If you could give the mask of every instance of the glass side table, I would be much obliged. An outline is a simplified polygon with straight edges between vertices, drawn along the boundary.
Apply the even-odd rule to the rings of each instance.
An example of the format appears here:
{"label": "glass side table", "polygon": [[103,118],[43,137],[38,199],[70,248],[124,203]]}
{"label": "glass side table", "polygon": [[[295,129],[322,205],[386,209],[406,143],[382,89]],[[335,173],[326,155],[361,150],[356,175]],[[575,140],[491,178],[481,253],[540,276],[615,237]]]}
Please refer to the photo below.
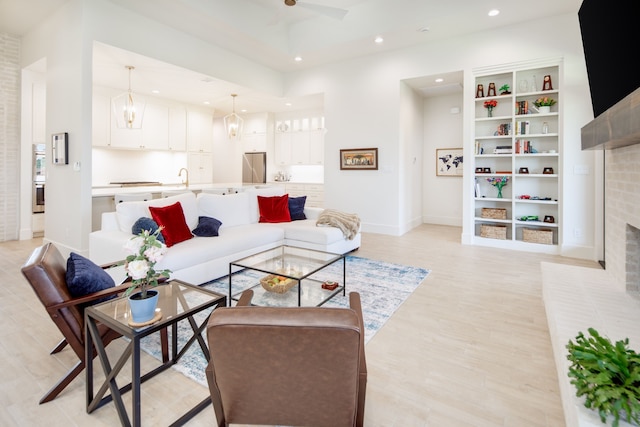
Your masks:
{"label": "glass side table", "polygon": [[[209,351],[202,335],[208,321],[210,312],[199,325],[193,316],[206,310],[226,306],[226,296],[176,280],[172,280],[155,288],[159,293],[158,309],[162,312],[162,319],[150,325],[137,328],[129,326],[130,313],[127,298],[119,298],[89,307],[85,310],[86,360],[86,392],[87,414],[113,400],[123,426],[141,426],[141,396],[140,387],[142,383],[177,363],[196,340],[208,362]],[[166,328],[171,328],[171,353],[168,357],[163,347],[163,362],[148,373],[142,374],[140,364],[141,339],[153,333],[164,333]],[[130,340],[115,364],[110,361],[101,339],[100,327],[106,327],[119,333]],[[105,380],[94,396],[93,359],[91,349],[94,345],[105,374]],[[178,349],[178,323],[185,318],[188,322],[193,333],[182,348]],[[132,368],[132,382],[119,388],[115,379],[130,357]],[[182,425],[211,403],[209,396],[177,420],[171,425]],[[132,416],[130,420],[122,398],[122,393],[132,391]],[[111,393],[105,396],[107,389]]]}

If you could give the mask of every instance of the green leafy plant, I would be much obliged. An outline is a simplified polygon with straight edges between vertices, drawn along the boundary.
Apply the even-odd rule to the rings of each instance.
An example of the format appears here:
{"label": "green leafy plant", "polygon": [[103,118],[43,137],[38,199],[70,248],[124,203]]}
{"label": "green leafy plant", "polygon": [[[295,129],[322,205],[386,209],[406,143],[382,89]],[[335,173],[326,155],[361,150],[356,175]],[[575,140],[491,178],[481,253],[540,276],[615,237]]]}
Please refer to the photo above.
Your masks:
{"label": "green leafy plant", "polygon": [[589,338],[580,332],[573,343],[571,339],[566,347],[569,353],[566,358],[571,362],[568,375],[576,389],[576,395],[585,397],[584,407],[598,411],[601,422],[606,423],[607,416],[611,414],[614,418],[612,427],[618,427],[620,418],[626,414],[626,421],[640,423],[640,355],[628,347],[629,342],[628,338],[618,341],[614,345],[608,338],[600,336],[594,328],[588,328]]}
{"label": "green leafy plant", "polygon": [[541,97],[535,100],[533,104],[537,107],[546,106],[552,106],[557,103],[554,99],[547,97]]}
{"label": "green leafy plant", "polygon": [[510,92],[510,85],[506,84],[503,84],[499,89],[499,91],[503,94],[509,94]]}

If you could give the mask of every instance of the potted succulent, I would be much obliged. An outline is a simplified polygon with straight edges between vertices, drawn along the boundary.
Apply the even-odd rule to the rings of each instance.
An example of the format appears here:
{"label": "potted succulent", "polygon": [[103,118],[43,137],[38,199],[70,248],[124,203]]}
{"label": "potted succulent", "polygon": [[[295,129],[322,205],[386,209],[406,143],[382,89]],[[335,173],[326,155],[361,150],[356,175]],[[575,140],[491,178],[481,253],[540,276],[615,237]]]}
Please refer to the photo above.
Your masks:
{"label": "potted succulent", "polygon": [[621,418],[638,425],[640,421],[640,355],[628,347],[629,342],[628,338],[612,344],[608,338],[601,336],[594,328],[588,328],[589,338],[580,332],[573,343],[571,339],[566,347],[568,351],[567,359],[571,362],[568,375],[571,379],[571,383],[576,387],[576,395],[585,397],[584,406],[597,411],[602,422],[606,423],[607,416],[613,415],[612,427],[617,427]]}
{"label": "potted succulent", "polygon": [[[154,316],[158,298],[158,293],[149,289],[157,286],[160,279],[164,279],[170,276],[171,271],[167,269],[159,271],[154,270],[155,264],[162,259],[167,249],[165,244],[158,240],[158,234],[162,231],[162,226],[153,232],[149,230],[143,230],[125,243],[124,248],[129,254],[125,261],[125,269],[127,276],[131,278],[132,284],[125,292],[125,296],[129,296],[129,302],[133,322],[142,323],[151,320]],[[138,287],[140,292],[133,293]]]}
{"label": "potted succulent", "polygon": [[503,84],[499,89],[501,95],[506,95],[511,94],[510,87],[511,86],[507,84]]}

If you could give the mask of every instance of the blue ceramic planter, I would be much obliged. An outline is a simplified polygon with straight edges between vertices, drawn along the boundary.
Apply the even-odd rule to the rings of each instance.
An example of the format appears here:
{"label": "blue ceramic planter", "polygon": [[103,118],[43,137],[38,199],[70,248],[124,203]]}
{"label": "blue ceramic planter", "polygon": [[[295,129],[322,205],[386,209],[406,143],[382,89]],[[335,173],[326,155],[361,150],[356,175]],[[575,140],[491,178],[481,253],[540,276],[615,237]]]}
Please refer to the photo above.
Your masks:
{"label": "blue ceramic planter", "polygon": [[158,301],[158,291],[148,290],[146,299],[141,299],[141,292],[137,292],[129,297],[129,304],[131,311],[132,320],[136,323],[143,323],[149,321],[154,317],[156,308]]}

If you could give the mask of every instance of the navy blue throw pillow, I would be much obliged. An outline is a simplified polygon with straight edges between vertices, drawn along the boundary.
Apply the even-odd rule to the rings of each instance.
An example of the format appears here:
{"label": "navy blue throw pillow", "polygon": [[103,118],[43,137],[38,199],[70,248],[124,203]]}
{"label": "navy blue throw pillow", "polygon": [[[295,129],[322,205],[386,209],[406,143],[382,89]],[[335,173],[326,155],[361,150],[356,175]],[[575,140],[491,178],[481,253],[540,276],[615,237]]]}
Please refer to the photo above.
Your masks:
{"label": "navy blue throw pillow", "polygon": [[[151,218],[145,217],[141,217],[136,221],[132,227],[132,234],[137,235],[143,230],[148,230],[151,234],[155,232],[159,227],[157,223]],[[162,233],[158,233],[157,240],[163,243],[165,243],[164,237],[163,237]]]}
{"label": "navy blue throw pillow", "polygon": [[218,231],[222,223],[222,222],[215,218],[203,216],[199,216],[198,226],[191,232],[195,235],[201,237],[212,237],[220,235]]}
{"label": "navy blue throw pillow", "polygon": [[[80,297],[95,292],[110,288],[115,286],[115,282],[111,276],[99,266],[94,263],[90,260],[72,251],[67,261],[66,280],[68,289],[73,297]],[[113,295],[102,299],[98,302],[117,297],[117,295]]]}
{"label": "navy blue throw pillow", "polygon": [[289,197],[288,201],[288,205],[290,213],[291,221],[300,220],[305,220],[306,216],[304,213],[304,209],[306,200],[306,196],[302,196],[298,197]]}

